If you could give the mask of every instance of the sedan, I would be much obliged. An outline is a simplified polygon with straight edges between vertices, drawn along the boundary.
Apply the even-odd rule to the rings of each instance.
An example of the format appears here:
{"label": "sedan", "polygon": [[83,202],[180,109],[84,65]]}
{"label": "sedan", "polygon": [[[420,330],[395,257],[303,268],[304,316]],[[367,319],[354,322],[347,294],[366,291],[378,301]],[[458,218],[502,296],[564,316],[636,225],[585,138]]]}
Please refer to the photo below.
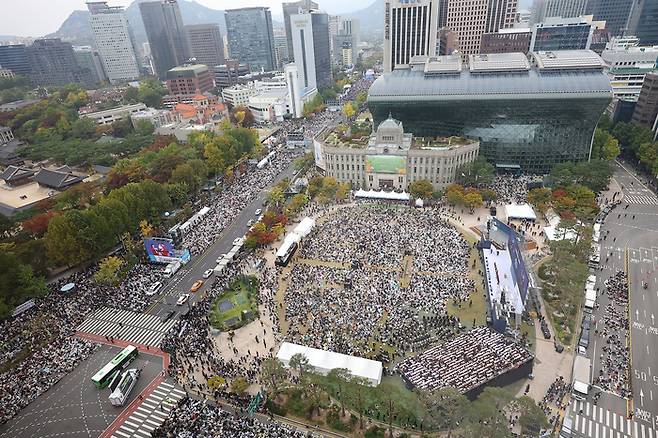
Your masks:
{"label": "sedan", "polygon": [[258,209],[255,211],[255,215],[258,216],[262,213],[262,209]]}
{"label": "sedan", "polygon": [[196,292],[203,286],[204,282],[202,279],[195,281],[191,288],[190,287],[190,292]]}
{"label": "sedan", "polygon": [[181,295],[180,295],[176,303],[176,305],[181,306],[187,302],[189,300],[190,296],[189,294],[183,294]]}
{"label": "sedan", "polygon": [[203,278],[206,279],[210,277],[213,273],[214,272],[213,269],[209,269],[203,272]]}

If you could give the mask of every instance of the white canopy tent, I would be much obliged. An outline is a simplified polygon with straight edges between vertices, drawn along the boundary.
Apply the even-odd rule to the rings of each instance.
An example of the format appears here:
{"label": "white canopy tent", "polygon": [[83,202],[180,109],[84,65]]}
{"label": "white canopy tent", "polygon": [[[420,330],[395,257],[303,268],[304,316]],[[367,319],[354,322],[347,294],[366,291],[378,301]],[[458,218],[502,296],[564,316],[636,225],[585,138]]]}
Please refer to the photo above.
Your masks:
{"label": "white canopy tent", "polygon": [[288,368],[291,357],[296,354],[300,353],[308,359],[310,365],[319,373],[325,375],[329,373],[332,369],[341,368],[348,369],[352,375],[362,377],[368,380],[371,386],[376,386],[380,384],[383,370],[382,362],[380,362],[358,357],[346,355],[329,351],[312,348],[301,345],[284,342],[281,346],[277,354],[277,358]]}
{"label": "white canopy tent", "polygon": [[409,201],[410,197],[409,193],[403,192],[400,193],[396,192],[391,192],[370,190],[366,191],[367,190],[360,189],[355,192],[354,195],[357,198],[381,199],[392,200],[405,201]]}
{"label": "white canopy tent", "polygon": [[315,225],[315,220],[310,217],[306,217],[294,228],[293,233],[297,234],[303,238],[307,236],[311,231]]}
{"label": "white canopy tent", "polygon": [[529,204],[510,204],[505,206],[506,216],[508,220],[516,219],[527,220],[536,220],[537,216],[532,208]]}

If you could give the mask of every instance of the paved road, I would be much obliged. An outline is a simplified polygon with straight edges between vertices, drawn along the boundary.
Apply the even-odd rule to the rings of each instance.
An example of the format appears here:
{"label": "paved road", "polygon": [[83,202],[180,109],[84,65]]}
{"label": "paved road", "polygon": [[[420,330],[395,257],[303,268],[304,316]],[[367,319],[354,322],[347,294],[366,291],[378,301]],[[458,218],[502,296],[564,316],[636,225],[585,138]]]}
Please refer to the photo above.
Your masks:
{"label": "paved road", "polygon": [[[243,236],[248,230],[247,221],[256,218],[255,211],[263,208],[263,203],[267,195],[268,188],[264,188],[254,200],[243,209],[235,219],[222,233],[219,239],[210,246],[203,254],[193,257],[191,261],[179,271],[165,287],[156,301],[147,311],[147,313],[160,316],[173,309],[176,313],[172,318],[179,318],[181,312],[185,312],[184,306],[176,306],[177,297],[183,293],[188,293],[195,280],[202,279],[203,272],[216,266],[216,260],[223,254],[228,252],[232,247],[235,239]],[[196,293],[191,295],[190,304],[198,300],[203,293],[213,282],[212,276],[204,282],[203,288]],[[275,183],[285,178],[292,178],[294,174],[294,167],[292,163],[277,176]]]}
{"label": "paved road", "polygon": [[[73,436],[98,437],[125,408],[112,406],[108,399],[109,389],[98,390],[89,379],[119,352],[120,348],[101,345],[98,350],[74,369],[59,382],[29,405],[14,418],[0,428],[0,437],[39,437],[43,438]],[[143,368],[140,377],[125,405],[127,406],[162,370],[162,359],[158,356],[140,354],[136,360],[131,363],[130,367]]]}

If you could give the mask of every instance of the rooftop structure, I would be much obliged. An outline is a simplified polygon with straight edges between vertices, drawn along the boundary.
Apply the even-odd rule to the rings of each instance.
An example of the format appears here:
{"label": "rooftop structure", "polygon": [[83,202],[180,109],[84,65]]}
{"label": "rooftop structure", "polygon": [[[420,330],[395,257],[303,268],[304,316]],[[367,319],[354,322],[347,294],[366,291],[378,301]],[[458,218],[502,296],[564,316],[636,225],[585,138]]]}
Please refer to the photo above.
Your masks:
{"label": "rooftop structure", "polygon": [[469,55],[469,68],[472,73],[517,72],[530,70],[530,64],[526,56],[522,53],[505,53],[492,56],[486,54],[478,55]]}
{"label": "rooftop structure", "polygon": [[[406,69],[398,69],[377,79],[369,89],[368,104],[376,126],[391,115],[404,123],[406,129],[417,137],[437,137],[464,136],[479,141],[481,153],[496,165],[519,165],[526,171],[546,172],[556,163],[588,159],[594,130],[600,116],[612,98],[610,82],[603,71],[603,62],[594,52],[588,51],[530,53],[531,68],[525,69],[520,54],[489,54],[486,61],[474,63],[476,70],[466,69],[448,74],[427,74],[423,63],[415,64]],[[499,60],[509,59],[510,67],[506,70]],[[486,65],[497,66],[489,71]]]}

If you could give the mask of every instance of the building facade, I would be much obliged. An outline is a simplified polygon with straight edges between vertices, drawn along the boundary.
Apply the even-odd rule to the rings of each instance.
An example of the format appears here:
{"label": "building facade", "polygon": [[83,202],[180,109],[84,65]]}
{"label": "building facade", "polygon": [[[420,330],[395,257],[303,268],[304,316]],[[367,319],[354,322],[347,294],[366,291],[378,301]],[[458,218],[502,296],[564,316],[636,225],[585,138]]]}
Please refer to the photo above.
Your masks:
{"label": "building facade", "polygon": [[283,61],[288,62],[293,62],[293,42],[291,29],[290,16],[293,15],[297,15],[301,13],[307,13],[313,10],[319,10],[319,4],[311,0],[301,0],[294,2],[284,2],[282,6],[287,48],[288,58]]}
{"label": "building facade", "polygon": [[413,56],[430,56],[435,53],[438,24],[438,2],[430,0],[419,0],[415,2],[411,2],[404,0],[385,0],[384,44],[384,72],[390,72],[399,67],[406,67]]}
{"label": "building facade", "polygon": [[197,64],[202,64],[212,68],[216,66],[223,65],[225,61],[224,56],[224,50],[223,41],[218,24],[208,24],[186,25],[185,29],[190,48],[190,56],[195,58]]}
{"label": "building facade", "polygon": [[533,6],[534,14],[532,18],[534,23],[543,22],[546,18],[553,17],[561,17],[563,18],[578,17],[585,14],[588,0],[535,0]]}
{"label": "building facade", "polygon": [[546,172],[559,162],[588,160],[594,131],[600,117],[612,98],[611,86],[603,70],[604,65],[599,56],[590,51],[565,51],[532,54],[533,66],[522,53],[471,56],[466,68],[456,56],[428,59],[408,69],[402,69],[380,76],[369,89],[368,104],[376,125],[391,115],[404,123],[406,129],[418,136],[463,136],[480,141],[480,153],[497,166],[518,166],[525,171]]}
{"label": "building facade", "polygon": [[140,71],[131,30],[123,8],[119,7],[109,7],[105,1],[86,3],[90,13],[89,21],[95,44],[103,64],[103,71],[111,83],[117,83],[137,79],[140,75]]}
{"label": "building facade", "polygon": [[189,47],[180,11],[177,0],[159,0],[140,3],[139,7],[148,39],[155,74],[162,79],[166,78],[167,71],[174,67],[186,63],[189,58]]}
{"label": "building facade", "polygon": [[132,114],[147,110],[146,104],[141,103],[128,105],[106,110],[83,114],[80,116],[89,118],[96,122],[99,125],[108,125],[131,116]]}
{"label": "building facade", "polygon": [[74,55],[78,65],[82,68],[89,69],[94,83],[105,81],[108,79],[105,73],[99,53],[94,50],[91,46],[73,46]]}
{"label": "building facade", "polygon": [[130,117],[133,127],[136,129],[139,123],[144,121],[149,123],[156,129],[162,126],[180,122],[180,119],[175,112],[163,109],[148,108],[137,112],[131,113]]}
{"label": "building facade", "polygon": [[290,16],[291,30],[293,41],[293,58],[299,69],[303,90],[309,90],[331,86],[332,82],[331,62],[329,42],[328,15],[319,11]]}
{"label": "building facade", "polygon": [[176,67],[169,70],[166,77],[166,86],[170,95],[176,95],[189,96],[197,94],[202,94],[211,91],[214,87],[213,75],[210,71],[207,65],[200,64],[188,65]]}
{"label": "building facade", "polygon": [[459,50],[463,55],[476,54],[480,53],[482,35],[486,33],[494,33],[502,29],[513,27],[516,21],[517,0],[447,0],[447,10],[446,27],[455,32],[459,43]]}
{"label": "building facade", "polygon": [[224,65],[216,66],[213,69],[215,80],[215,85],[220,88],[226,88],[237,84],[239,77],[250,74],[250,68],[248,64],[244,64],[237,60],[228,59]]}
{"label": "building facade", "polygon": [[643,84],[632,118],[632,122],[646,127],[655,131],[656,127],[655,125],[658,117],[658,72],[653,73],[648,73],[645,78]]}
{"label": "building facade", "polygon": [[482,35],[480,54],[508,53],[513,53],[517,52],[528,53],[530,50],[530,46],[533,33],[530,28],[513,28],[509,29],[502,29],[496,33],[489,33]]}
{"label": "building facade", "polygon": [[656,71],[656,61],[658,58],[658,46],[654,47],[640,47],[628,44],[628,45],[611,44],[609,48],[604,50],[601,55],[606,64],[606,70],[613,90],[614,100],[620,100],[637,101],[645,78],[646,74]]}
{"label": "building facade", "polygon": [[341,142],[335,133],[330,133],[320,140],[316,146],[320,151],[326,175],[334,178],[341,183],[349,183],[355,188],[380,190],[384,189],[407,190],[410,183],[420,180],[429,180],[437,190],[441,190],[454,183],[457,169],[462,165],[472,162],[478,157],[479,142],[462,138],[414,138],[411,133],[406,133],[401,122],[390,117],[379,124],[377,130],[365,141],[353,141],[347,144]]}
{"label": "building facade", "polygon": [[658,45],[658,0],[635,0],[632,12],[629,18],[628,33],[638,37],[642,45]]}
{"label": "building facade", "polygon": [[530,51],[580,50],[588,50],[590,46],[596,26],[590,21],[584,17],[563,18],[557,17],[548,17],[541,23],[533,24]]}
{"label": "building facade", "polygon": [[269,8],[259,7],[232,9],[225,12],[227,27],[227,32],[230,58],[249,64],[252,70],[261,70],[270,71],[275,69],[276,61],[271,13]]}
{"label": "building facade", "polygon": [[624,34],[628,34],[628,24],[633,5],[635,0],[588,0],[586,8],[586,14],[593,15],[594,20],[605,21],[607,30],[614,36],[618,36]]}
{"label": "building facade", "polygon": [[27,57],[26,46],[22,44],[15,45],[0,45],[0,67],[10,70],[16,75],[29,76],[30,72],[31,72],[29,63]]}
{"label": "building facade", "polygon": [[15,76],[15,75],[11,70],[4,68],[0,67],[0,78],[8,79],[9,78],[14,78]]}
{"label": "building facade", "polygon": [[63,42],[58,38],[44,39],[35,40],[33,44],[26,48],[27,58],[30,65],[30,78],[35,85],[44,86],[62,86],[71,83],[81,83],[89,85],[93,83],[92,73],[89,69],[80,67],[77,62],[71,44]]}

